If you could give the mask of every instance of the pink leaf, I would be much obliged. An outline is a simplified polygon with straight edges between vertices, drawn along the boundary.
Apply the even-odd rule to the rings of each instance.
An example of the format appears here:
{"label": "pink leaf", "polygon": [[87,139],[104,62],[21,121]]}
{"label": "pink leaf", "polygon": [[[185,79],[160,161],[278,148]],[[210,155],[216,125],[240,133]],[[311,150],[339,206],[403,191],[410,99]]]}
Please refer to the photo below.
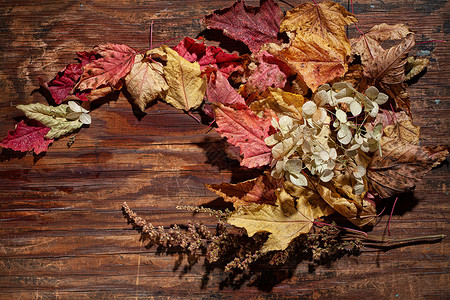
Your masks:
{"label": "pink leaf", "polygon": [[34,150],[35,153],[38,154],[42,152],[47,151],[48,147],[53,141],[53,139],[48,139],[44,137],[51,129],[40,124],[37,126],[33,126],[27,125],[23,120],[17,124],[15,129],[8,132],[8,136],[0,142],[0,146],[5,148],[9,148],[16,151],[22,151],[22,152]]}
{"label": "pink leaf", "polygon": [[206,93],[208,101],[215,104],[219,103],[226,104],[241,104],[245,105],[245,101],[239,93],[233,88],[225,77],[221,73],[217,71],[215,80],[210,80],[208,84]]}
{"label": "pink leaf", "polygon": [[226,137],[229,143],[240,148],[241,154],[243,158],[241,165],[251,168],[259,167],[269,164],[271,160],[271,150],[263,140],[269,136],[269,131],[271,127],[271,119],[260,118],[252,111],[247,106],[239,104],[230,107],[220,104],[215,108],[216,122],[218,126],[216,130],[220,135]]}
{"label": "pink leaf", "polygon": [[76,52],[77,55],[79,60],[81,61],[82,66],[86,65],[86,64],[90,63],[95,60],[99,59],[101,56],[95,51],[88,52],[84,51],[80,52]]}
{"label": "pink leaf", "polygon": [[190,62],[194,62],[196,61],[199,63],[202,70],[208,66],[214,67],[223,73],[227,78],[232,72],[243,69],[239,61],[239,56],[236,54],[229,54],[224,52],[221,48],[213,46],[207,46],[203,43],[198,43],[193,38],[185,37],[174,49],[178,54]]}
{"label": "pink leaf", "polygon": [[278,43],[277,35],[279,31],[282,13],[277,3],[272,0],[261,0],[259,7],[246,6],[243,1],[239,0],[230,7],[221,10],[217,10],[204,18],[204,23],[208,29],[215,29],[222,30],[224,34],[236,40],[244,42],[252,52],[257,52],[262,44],[271,42]]}
{"label": "pink leaf", "polygon": [[288,65],[274,57],[266,51],[262,51],[256,55],[259,63],[257,68],[253,71],[248,79],[247,83],[247,87],[251,86],[251,87],[259,92],[263,92],[269,87],[280,88],[284,88],[287,78],[290,73],[290,69]]}

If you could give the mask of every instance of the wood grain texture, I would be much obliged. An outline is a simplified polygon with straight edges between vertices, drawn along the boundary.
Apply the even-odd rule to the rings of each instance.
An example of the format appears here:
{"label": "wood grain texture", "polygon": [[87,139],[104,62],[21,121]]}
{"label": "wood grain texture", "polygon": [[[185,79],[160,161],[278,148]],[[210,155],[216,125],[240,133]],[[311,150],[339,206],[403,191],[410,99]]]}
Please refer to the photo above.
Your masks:
{"label": "wood grain texture", "polygon": [[[263,287],[243,285],[238,289],[220,285],[224,275],[214,270],[206,287],[201,287],[205,269],[198,263],[185,275],[181,269],[173,270],[177,256],[155,254],[155,249],[146,250],[140,242],[138,234],[127,225],[120,210],[123,201],[155,225],[182,223],[193,218],[192,214],[175,210],[176,204],[199,205],[213,201],[217,197],[204,187],[204,183],[236,182],[252,175],[227,159],[222,151],[220,138],[189,116],[163,103],[152,105],[145,116],[137,115],[125,97],[121,94],[107,103],[93,104],[91,127],[80,131],[73,146],[67,149],[67,138],[56,141],[45,155],[19,154],[3,150],[0,155],[0,298],[31,299],[125,298],[218,299],[283,299],[290,298],[321,299],[445,299],[450,294],[449,257],[449,237],[440,243],[416,245],[383,252],[364,252],[358,257],[347,257],[311,272],[305,262],[301,264],[288,276],[268,292]],[[167,41],[172,46],[183,36],[196,37],[203,29],[200,19],[215,9],[229,6],[231,1],[146,0],[3,1],[0,5],[0,138],[13,128],[21,114],[16,105],[37,102],[46,103],[45,98],[37,91],[40,77],[47,81],[74,59],[74,53],[106,42],[123,43],[138,49],[148,48],[150,23],[154,21],[154,45]],[[409,89],[414,123],[422,127],[421,145],[450,144],[449,132],[450,84],[450,47],[448,42],[420,44],[413,49],[413,54],[429,56],[432,62],[424,76]],[[391,225],[392,236],[402,238],[420,235],[450,234],[448,219],[450,209],[448,191],[449,174],[448,163],[430,173],[417,187],[414,196],[400,200]],[[377,23],[406,23],[417,32],[417,41],[450,40],[449,16],[450,4],[442,0],[393,0],[379,1],[359,0],[354,6],[361,30],[367,30]],[[387,218],[386,214],[372,234],[382,236]],[[349,31],[351,38],[358,34],[353,26]],[[286,10],[290,7],[280,2],[281,9]],[[281,274],[268,269],[267,274]],[[247,1],[254,6],[258,1]]]}

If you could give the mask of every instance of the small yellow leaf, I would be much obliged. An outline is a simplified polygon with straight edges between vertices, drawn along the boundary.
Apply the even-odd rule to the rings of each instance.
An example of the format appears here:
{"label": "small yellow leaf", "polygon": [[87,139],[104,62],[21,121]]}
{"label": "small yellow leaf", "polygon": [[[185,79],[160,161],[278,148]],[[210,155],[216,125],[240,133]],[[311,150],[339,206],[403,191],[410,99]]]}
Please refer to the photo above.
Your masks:
{"label": "small yellow leaf", "polygon": [[130,72],[125,79],[128,91],[134,99],[134,103],[143,111],[145,110],[146,106],[157,98],[162,96],[163,92],[167,90],[168,86],[163,74],[163,64],[159,62],[152,60],[152,54],[161,56],[165,56],[165,53],[158,47],[147,52],[145,56],[141,54],[136,55],[135,62]]}
{"label": "small yellow leaf", "polygon": [[301,120],[303,119],[302,114],[302,106],[305,102],[305,98],[303,96],[287,92],[284,91],[278,88],[269,88],[269,94],[266,99],[255,101],[251,103],[250,108],[259,115],[259,113],[264,113],[266,109],[270,109],[274,111],[279,117],[284,116],[288,116],[294,119]]}
{"label": "small yellow leaf", "polygon": [[205,77],[201,76],[200,66],[197,62],[191,63],[182,57],[175,51],[165,45],[161,46],[161,48],[167,55],[167,63],[164,67],[164,73],[166,81],[169,86],[164,100],[178,109],[182,109],[187,111],[199,107],[203,100],[206,91],[207,81]]}

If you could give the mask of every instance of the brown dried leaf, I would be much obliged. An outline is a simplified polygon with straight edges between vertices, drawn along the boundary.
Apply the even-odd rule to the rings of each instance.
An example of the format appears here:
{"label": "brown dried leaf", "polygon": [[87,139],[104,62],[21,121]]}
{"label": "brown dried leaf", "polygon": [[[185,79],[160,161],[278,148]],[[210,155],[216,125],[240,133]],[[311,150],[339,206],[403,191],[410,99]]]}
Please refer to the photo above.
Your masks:
{"label": "brown dried leaf", "polygon": [[428,65],[430,61],[426,58],[421,58],[417,59],[413,57],[408,57],[406,68],[406,72],[405,81],[408,81],[419,75]]}
{"label": "brown dried leaf", "polygon": [[367,171],[367,176],[369,180],[371,188],[382,198],[392,197],[396,194],[411,191],[418,182],[434,167],[440,164],[448,155],[449,146],[425,147],[421,147],[399,139],[394,128],[394,124],[385,128],[385,132],[391,133],[391,136],[382,136],[380,143],[382,151],[382,156],[376,153]]}
{"label": "brown dried leaf", "polygon": [[274,178],[267,173],[265,173],[256,178],[235,184],[228,183],[214,184],[204,184],[208,189],[214,192],[228,202],[232,202],[235,206],[242,205],[247,205],[251,203],[264,204],[275,204],[277,198],[275,192],[278,187],[278,185]]}
{"label": "brown dried leaf", "polygon": [[401,43],[388,49],[376,55],[364,71],[364,75],[373,79],[376,81],[388,84],[399,84],[405,81],[405,68],[409,51],[414,47],[415,43],[413,34],[409,34]]}

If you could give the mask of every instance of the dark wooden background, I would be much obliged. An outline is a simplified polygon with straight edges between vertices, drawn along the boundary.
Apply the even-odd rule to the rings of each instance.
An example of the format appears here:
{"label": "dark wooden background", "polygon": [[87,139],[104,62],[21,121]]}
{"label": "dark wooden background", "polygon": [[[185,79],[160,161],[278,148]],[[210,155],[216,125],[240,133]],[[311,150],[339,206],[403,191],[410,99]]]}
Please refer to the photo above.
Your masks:
{"label": "dark wooden background", "polygon": [[[19,154],[3,150],[0,155],[0,298],[48,299],[105,298],[237,299],[241,298],[274,299],[293,298],[390,299],[447,298],[449,294],[449,237],[440,243],[416,245],[384,252],[366,251],[358,257],[346,257],[310,272],[306,263],[299,264],[291,277],[281,281],[269,291],[245,284],[238,289],[228,286],[221,287],[222,275],[218,270],[213,272],[206,287],[202,287],[203,266],[199,263],[184,275],[181,268],[174,270],[176,256],[155,254],[155,249],[146,250],[139,240],[139,234],[128,226],[120,210],[124,200],[138,213],[156,225],[184,223],[193,218],[192,214],[176,210],[176,204],[198,205],[210,202],[217,198],[202,184],[236,181],[251,176],[226,159],[221,150],[219,137],[213,132],[207,132],[207,126],[163,103],[157,103],[149,108],[146,115],[138,115],[121,93],[116,100],[94,105],[91,126],[80,131],[73,146],[67,148],[68,137],[56,141],[45,155]],[[0,5],[0,138],[13,128],[21,114],[15,105],[47,101],[37,90],[40,77],[48,81],[68,63],[73,62],[75,51],[89,50],[95,45],[108,42],[125,44],[139,49],[148,48],[150,23],[154,21],[154,42],[159,43],[175,38],[167,44],[174,46],[182,36],[194,37],[204,30],[200,21],[202,17],[216,9],[231,5],[233,1],[143,0],[73,0],[9,1],[1,0]],[[449,144],[450,43],[418,44],[411,52],[420,56],[428,56],[432,62],[423,78],[409,89],[414,122],[422,128],[421,145]],[[392,237],[403,238],[420,235],[449,234],[448,163],[432,171],[417,187],[414,197],[405,197],[400,200],[391,224]],[[378,23],[406,23],[417,32],[417,41],[450,40],[449,5],[445,0],[356,0],[354,7],[362,31]],[[384,215],[373,235],[383,236],[388,215]],[[357,36],[353,26],[349,31],[350,36]],[[281,9],[288,10],[289,6],[280,2]],[[254,6],[258,1],[247,1]]]}

